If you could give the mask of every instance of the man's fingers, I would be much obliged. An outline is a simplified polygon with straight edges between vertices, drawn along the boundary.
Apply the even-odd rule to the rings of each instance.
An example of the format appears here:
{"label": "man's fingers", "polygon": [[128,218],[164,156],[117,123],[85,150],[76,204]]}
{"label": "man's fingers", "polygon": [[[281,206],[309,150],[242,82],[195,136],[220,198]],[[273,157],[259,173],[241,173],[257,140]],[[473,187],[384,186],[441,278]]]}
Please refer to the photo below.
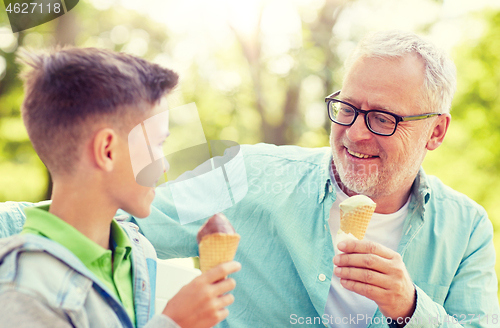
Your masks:
{"label": "man's fingers", "polygon": [[337,246],[339,250],[345,253],[375,254],[388,259],[392,259],[397,253],[390,249],[380,244],[371,241],[367,241],[363,240],[362,241],[354,240],[347,240],[339,243]]}
{"label": "man's fingers", "polygon": [[386,275],[372,270],[366,269],[362,269],[350,267],[335,267],[334,274],[338,277],[342,279],[346,279],[350,280],[364,283],[379,287],[383,289],[389,289],[391,284],[391,279]]}
{"label": "man's fingers", "polygon": [[217,281],[221,280],[230,274],[231,274],[240,270],[241,269],[241,265],[240,263],[235,261],[230,261],[232,262],[226,262],[219,265],[209,270],[204,274],[203,275],[205,280],[209,283],[213,283]]}
{"label": "man's fingers", "polygon": [[340,282],[343,287],[356,293],[363,296],[375,301],[379,300],[384,297],[382,295],[387,295],[387,291],[385,289],[372,285],[364,283],[357,281],[345,279],[341,279]]}
{"label": "man's fingers", "polygon": [[350,267],[365,268],[374,270],[383,273],[389,273],[390,261],[377,255],[371,254],[360,254],[353,253],[349,254],[340,254],[334,257],[334,264],[338,267]]}
{"label": "man's fingers", "polygon": [[230,278],[229,279],[225,279],[221,281],[214,284],[213,285],[215,295],[221,295],[230,291],[234,289],[236,285],[236,283],[234,279]]}

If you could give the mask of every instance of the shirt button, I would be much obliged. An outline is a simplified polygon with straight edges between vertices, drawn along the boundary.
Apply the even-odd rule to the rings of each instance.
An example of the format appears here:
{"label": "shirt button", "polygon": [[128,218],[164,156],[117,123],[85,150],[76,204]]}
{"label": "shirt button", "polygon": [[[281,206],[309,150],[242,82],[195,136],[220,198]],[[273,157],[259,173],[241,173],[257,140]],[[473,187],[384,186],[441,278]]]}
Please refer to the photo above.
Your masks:
{"label": "shirt button", "polygon": [[318,279],[323,282],[324,281],[326,280],[326,276],[323,274],[319,274]]}
{"label": "shirt button", "polygon": [[78,287],[77,286],[76,291],[79,295],[80,294],[83,292],[82,288]]}
{"label": "shirt button", "polygon": [[145,291],[146,287],[146,285],[145,281],[142,281],[142,291]]}
{"label": "shirt button", "polygon": [[329,191],[330,193],[333,192],[333,188],[331,184],[329,186]]}

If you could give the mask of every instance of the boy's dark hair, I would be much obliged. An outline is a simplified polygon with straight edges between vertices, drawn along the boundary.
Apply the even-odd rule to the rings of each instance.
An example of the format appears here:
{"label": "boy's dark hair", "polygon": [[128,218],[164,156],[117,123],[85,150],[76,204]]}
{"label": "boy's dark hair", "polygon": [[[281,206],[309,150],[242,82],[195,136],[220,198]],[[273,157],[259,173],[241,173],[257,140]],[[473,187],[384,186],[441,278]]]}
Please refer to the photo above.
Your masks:
{"label": "boy's dark hair", "polygon": [[70,173],[82,150],[82,140],[94,133],[99,124],[110,123],[122,132],[130,128],[131,119],[142,117],[172,89],[177,85],[178,75],[172,71],[131,55],[95,48],[65,48],[44,53],[34,53],[23,50],[18,57],[18,61],[27,67],[21,76],[24,80],[25,90],[25,97],[22,107],[22,116],[34,148],[51,173]]}

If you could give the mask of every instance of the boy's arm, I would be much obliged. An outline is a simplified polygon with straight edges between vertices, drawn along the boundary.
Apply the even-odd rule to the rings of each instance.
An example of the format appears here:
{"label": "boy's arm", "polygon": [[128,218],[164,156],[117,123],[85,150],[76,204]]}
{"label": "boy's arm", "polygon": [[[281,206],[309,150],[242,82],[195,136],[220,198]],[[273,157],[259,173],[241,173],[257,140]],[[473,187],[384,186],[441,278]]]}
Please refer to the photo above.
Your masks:
{"label": "boy's arm", "polygon": [[51,309],[35,298],[15,290],[11,290],[0,294],[0,309],[1,327],[32,328],[30,327],[45,328],[71,328],[72,326],[68,321],[60,316]]}

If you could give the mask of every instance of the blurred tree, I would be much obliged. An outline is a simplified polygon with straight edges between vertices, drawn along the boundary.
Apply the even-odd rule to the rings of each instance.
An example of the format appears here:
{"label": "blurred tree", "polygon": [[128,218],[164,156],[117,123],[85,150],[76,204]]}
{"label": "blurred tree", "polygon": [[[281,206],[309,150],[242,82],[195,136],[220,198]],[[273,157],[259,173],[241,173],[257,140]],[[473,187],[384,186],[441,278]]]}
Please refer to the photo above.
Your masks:
{"label": "blurred tree", "polygon": [[[101,47],[128,52],[176,69],[181,73],[181,86],[171,98],[172,105],[196,102],[207,139],[228,139],[243,143],[269,142],[277,144],[295,144],[310,147],[327,146],[329,127],[323,97],[341,85],[339,50],[340,41],[356,41],[359,36],[354,31],[348,40],[341,40],[332,30],[345,6],[357,2],[345,0],[326,0],[322,1],[308,1],[294,13],[282,16],[297,16],[292,22],[275,22],[272,28],[296,26],[292,31],[274,35],[268,23],[280,18],[270,8],[275,2],[280,4],[278,11],[283,9],[284,2],[275,1],[262,7],[252,33],[245,33],[236,25],[229,32],[234,40],[208,54],[201,50],[200,42],[214,42],[201,39],[189,40],[182,33],[172,30],[142,14],[116,5],[104,10],[98,10],[89,2],[81,1],[75,9],[59,19],[15,35],[12,45],[0,41],[0,56],[6,60],[6,71],[0,74],[0,186],[0,200],[41,200],[51,193],[47,187],[49,179],[42,164],[31,147],[19,114],[19,108],[22,101],[22,86],[17,77],[19,67],[14,62],[17,45],[34,48],[47,48],[57,43]],[[435,173],[452,186],[466,193],[486,206],[494,219],[500,217],[500,213],[484,185],[494,189],[497,184],[489,177],[498,174],[498,150],[495,146],[499,119],[496,97],[498,90],[498,72],[490,68],[499,63],[498,42],[494,36],[498,31],[498,17],[489,13],[490,28],[485,36],[459,48],[455,56],[459,72],[459,89],[454,103],[452,128],[444,145],[436,152],[431,152],[423,166],[431,172]],[[0,28],[7,28],[6,16],[0,16]],[[464,149],[473,154],[465,160],[462,156]],[[183,67],[175,67],[185,58]],[[189,27],[203,29],[202,25]]]}
{"label": "blurred tree", "polygon": [[494,242],[497,256],[496,267],[497,277],[500,277],[500,234],[498,230],[500,226],[500,207],[498,201],[500,190],[500,131],[500,38],[500,12],[487,11],[478,15],[478,19],[484,23],[484,29],[478,38],[468,40],[455,48],[453,56],[457,67],[458,88],[452,106],[452,121],[445,141],[439,149],[428,154],[424,163],[424,167],[428,173],[436,175],[449,186],[467,195],[484,206],[495,229]]}
{"label": "blurred tree", "polygon": [[[126,47],[135,36],[135,40],[143,40],[143,47],[138,55],[151,58],[162,51],[162,43],[168,39],[163,27],[146,20],[143,16],[133,11],[119,7],[112,10],[99,11],[87,2],[81,1],[76,8],[67,14],[55,20],[34,28],[15,34],[11,34],[6,15],[0,15],[0,61],[5,60],[5,70],[0,73],[0,201],[13,200],[36,201],[49,198],[51,194],[51,181],[47,170],[34,151],[28,137],[20,116],[20,109],[23,97],[22,84],[18,77],[19,67],[15,60],[15,52],[17,48],[22,46],[31,49],[44,49],[59,45],[95,46],[108,48],[119,51]],[[112,30],[118,26],[122,27],[123,32],[132,36],[115,43],[111,39]],[[134,26],[141,26],[136,30]]]}
{"label": "blurred tree", "polygon": [[[302,82],[311,74],[315,74],[322,79],[325,91],[332,90],[332,73],[340,64],[334,52],[328,51],[336,46],[336,41],[332,34],[332,29],[346,1],[327,0],[318,11],[317,18],[311,21],[301,20],[302,26],[302,34],[301,47],[288,51],[288,57],[277,58],[282,61],[290,58],[292,67],[289,73],[281,77],[277,74],[270,71],[269,62],[277,59],[266,57],[262,51],[263,37],[261,19],[262,21],[262,9],[256,27],[250,37],[246,37],[236,28],[232,28],[242,49],[243,54],[248,64],[253,87],[255,106],[262,119],[262,141],[278,145],[289,144],[297,144],[307,128],[304,123],[304,119],[299,110]],[[275,99],[269,99],[266,95],[269,86],[281,89],[281,108],[275,103]],[[310,65],[315,58],[319,57],[320,65]],[[273,119],[277,115],[279,119]],[[269,83],[270,79],[274,83]],[[273,115],[268,114],[272,111]]]}
{"label": "blurred tree", "polygon": [[23,200],[21,199],[38,200],[42,195],[46,185],[43,165],[33,151],[20,117],[19,109],[22,101],[22,88],[21,83],[17,77],[18,67],[15,61],[15,51],[24,38],[25,33],[12,34],[6,15],[0,15],[0,60],[4,62],[3,69],[0,73],[0,186],[0,199]]}
{"label": "blurred tree", "polygon": [[500,228],[500,209],[497,196],[500,192],[500,136],[500,48],[500,12],[487,11],[477,17],[485,24],[483,33],[476,39],[468,40],[455,48],[453,56],[457,67],[458,88],[452,106],[452,121],[447,138],[441,147],[437,151],[429,153],[424,164],[425,169],[440,177],[445,183],[469,196],[485,207],[495,228]]}

